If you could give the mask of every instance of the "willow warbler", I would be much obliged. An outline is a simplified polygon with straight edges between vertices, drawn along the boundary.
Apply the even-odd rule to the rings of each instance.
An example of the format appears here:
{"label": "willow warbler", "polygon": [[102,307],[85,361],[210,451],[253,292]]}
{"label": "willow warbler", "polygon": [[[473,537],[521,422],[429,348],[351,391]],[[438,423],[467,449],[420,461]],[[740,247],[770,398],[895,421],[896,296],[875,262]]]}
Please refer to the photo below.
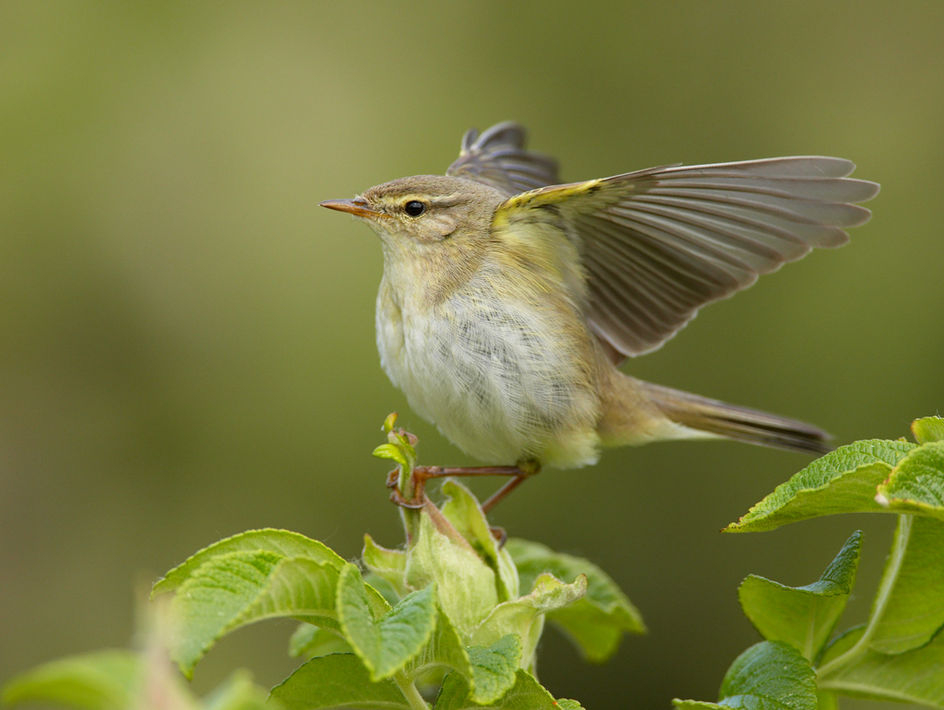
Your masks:
{"label": "willow warbler", "polygon": [[320,205],[362,218],[380,237],[385,265],[376,306],[377,341],[383,368],[414,409],[469,455],[493,463],[524,463],[576,468],[596,462],[601,448],[660,440],[718,437],[809,452],[827,451],[827,434],[809,424],[637,380],[616,368],[624,359],[656,350],[693,318],[700,307],[750,286],[761,275],[806,255],[813,247],[839,247],[849,239],[844,229],[866,222],[871,212],[854,204],[870,199],[879,191],[876,183],[848,178],[855,165],[835,157],[787,157],[707,165],[659,167],[581,182],[560,184],[555,160],[525,150],[525,130],[507,121],[480,134],[472,129],[463,137],[460,155],[443,176],[412,176],[381,184],[352,199],[324,201]]}

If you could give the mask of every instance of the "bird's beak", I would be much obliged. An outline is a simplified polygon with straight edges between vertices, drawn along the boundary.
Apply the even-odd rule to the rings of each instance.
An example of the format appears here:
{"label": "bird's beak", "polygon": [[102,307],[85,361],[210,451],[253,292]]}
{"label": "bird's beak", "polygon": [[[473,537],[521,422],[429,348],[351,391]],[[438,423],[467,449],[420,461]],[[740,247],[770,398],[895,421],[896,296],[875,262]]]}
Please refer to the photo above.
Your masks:
{"label": "bird's beak", "polygon": [[369,207],[367,201],[360,197],[352,199],[328,200],[320,202],[320,206],[334,210],[345,212],[358,217],[372,219],[388,216]]}

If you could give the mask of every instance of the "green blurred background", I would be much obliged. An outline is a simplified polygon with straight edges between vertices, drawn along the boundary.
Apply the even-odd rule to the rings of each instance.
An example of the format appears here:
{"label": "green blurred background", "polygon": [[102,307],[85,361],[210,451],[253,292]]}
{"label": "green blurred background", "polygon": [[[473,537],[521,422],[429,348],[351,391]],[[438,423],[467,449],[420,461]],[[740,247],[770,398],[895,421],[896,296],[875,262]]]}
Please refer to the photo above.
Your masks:
{"label": "green blurred background", "polygon": [[[454,158],[462,131],[513,117],[531,127],[531,146],[560,157],[564,180],[588,178],[677,161],[706,162],[812,152],[850,157],[859,175],[883,183],[871,223],[854,231],[852,244],[790,266],[735,299],[710,307],[659,353],[628,364],[628,370],[646,379],[806,419],[833,431],[838,439],[903,436],[912,417],[938,412],[943,400],[941,160],[944,155],[944,4],[938,2],[665,2],[661,3],[159,3],[3,2],[0,14],[0,678],[62,654],[130,643],[136,595],[156,576],[204,544],[242,529],[271,525],[299,530],[355,558],[365,531],[390,546],[402,539],[384,484],[385,464],[369,456],[391,409],[419,436],[425,462],[462,463],[468,460],[410,410],[380,370],[373,339],[373,301],[382,266],[377,240],[364,226],[316,205],[404,174],[441,172]],[[556,694],[582,699],[591,708],[666,707],[673,696],[713,699],[728,662],[758,638],[736,605],[736,584],[751,571],[795,585],[812,581],[856,526],[867,530],[859,592],[843,623],[864,618],[894,522],[883,516],[820,520],[762,535],[724,536],[717,531],[805,463],[804,456],[733,444],[685,443],[612,451],[593,469],[547,472],[510,498],[492,517],[511,533],[590,557],[612,573],[648,619],[650,635],[628,639],[613,662],[586,666],[561,636],[547,634],[540,663],[541,677]],[[223,643],[197,670],[195,683],[207,689],[235,665],[250,666],[262,683],[274,683],[293,667],[284,650],[289,623],[244,629]]]}

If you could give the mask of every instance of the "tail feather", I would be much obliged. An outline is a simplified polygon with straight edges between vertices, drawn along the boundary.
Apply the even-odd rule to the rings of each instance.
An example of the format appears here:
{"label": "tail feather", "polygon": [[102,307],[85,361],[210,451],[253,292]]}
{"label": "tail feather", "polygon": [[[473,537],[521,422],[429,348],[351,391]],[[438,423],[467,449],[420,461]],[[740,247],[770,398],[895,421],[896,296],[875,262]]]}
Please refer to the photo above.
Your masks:
{"label": "tail feather", "polygon": [[831,437],[828,433],[807,423],[736,405],[645,382],[641,383],[654,404],[671,420],[686,427],[753,444],[819,454],[827,453],[833,448],[827,443]]}

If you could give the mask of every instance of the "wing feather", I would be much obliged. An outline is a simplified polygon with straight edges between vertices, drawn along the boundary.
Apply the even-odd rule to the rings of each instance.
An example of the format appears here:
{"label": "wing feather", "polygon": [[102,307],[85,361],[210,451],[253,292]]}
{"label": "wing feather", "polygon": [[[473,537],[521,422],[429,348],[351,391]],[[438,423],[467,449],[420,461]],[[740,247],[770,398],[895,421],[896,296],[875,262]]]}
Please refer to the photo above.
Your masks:
{"label": "wing feather", "polygon": [[[845,229],[867,222],[871,212],[855,204],[872,198],[879,191],[876,183],[846,177],[855,167],[849,160],[829,157],[803,156],[694,166],[664,166],[582,183],[541,186],[511,197],[496,211],[496,223],[511,224],[516,220],[565,220],[562,228],[578,245],[587,281],[587,319],[596,335],[625,357],[657,349],[688,322],[702,305],[728,296],[751,285],[759,277],[803,256],[815,247],[837,247],[849,240]],[[517,180],[536,178],[535,164],[515,153],[524,143],[502,143],[509,152],[505,174]],[[464,154],[483,156],[504,133],[500,131],[464,141]],[[458,171],[469,170],[482,158],[460,158]],[[543,172],[543,180],[557,175]]]}
{"label": "wing feather", "polygon": [[446,170],[447,175],[466,178],[491,185],[504,192],[509,196],[558,182],[557,163],[551,158],[525,150],[526,132],[522,126],[513,122],[504,122],[495,125],[480,134],[474,129],[467,131],[462,140],[460,156]]}

